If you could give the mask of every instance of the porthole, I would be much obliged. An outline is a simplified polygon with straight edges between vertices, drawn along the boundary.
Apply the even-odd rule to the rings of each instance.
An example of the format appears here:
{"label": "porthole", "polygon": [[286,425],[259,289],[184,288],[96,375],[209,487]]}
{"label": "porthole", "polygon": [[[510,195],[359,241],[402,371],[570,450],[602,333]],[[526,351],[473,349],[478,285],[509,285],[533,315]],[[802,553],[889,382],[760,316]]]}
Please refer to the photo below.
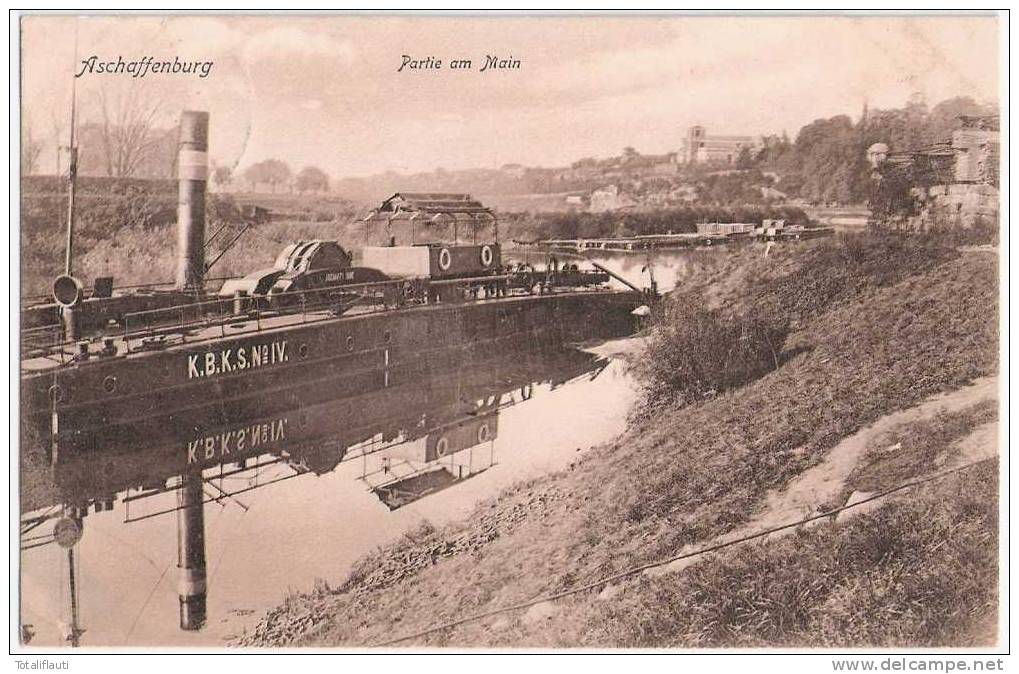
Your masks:
{"label": "porthole", "polygon": [[299,356],[303,359],[308,356],[309,348],[306,343],[301,343],[298,349]]}
{"label": "porthole", "polygon": [[390,331],[389,330],[385,330],[383,334],[383,339],[384,343],[389,344],[392,340],[392,335]]}
{"label": "porthole", "polygon": [[440,437],[436,444],[436,453],[437,457],[444,457],[448,453],[449,449],[449,443],[447,437]]}
{"label": "porthole", "polygon": [[448,271],[451,266],[451,253],[447,248],[443,248],[440,252],[438,260],[438,264],[439,268],[443,271]]}
{"label": "porthole", "polygon": [[490,436],[490,430],[487,422],[478,428],[477,435],[478,442],[480,443],[484,442],[488,440]]}
{"label": "porthole", "polygon": [[354,349],[354,340],[353,336],[348,335],[346,338],[346,347],[348,351],[353,351]]}
{"label": "porthole", "polygon": [[117,388],[117,379],[114,375],[109,375],[104,378],[103,383],[103,388],[106,392],[111,394],[115,392]]}

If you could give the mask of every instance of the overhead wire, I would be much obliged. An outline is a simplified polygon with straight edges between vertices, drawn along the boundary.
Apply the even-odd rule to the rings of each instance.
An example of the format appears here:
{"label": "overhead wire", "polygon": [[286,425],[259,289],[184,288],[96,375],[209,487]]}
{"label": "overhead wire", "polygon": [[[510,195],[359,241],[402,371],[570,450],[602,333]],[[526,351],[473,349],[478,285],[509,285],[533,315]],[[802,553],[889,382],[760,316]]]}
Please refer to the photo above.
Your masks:
{"label": "overhead wire", "polygon": [[918,479],[910,481],[872,495],[867,498],[805,518],[766,529],[731,540],[722,542],[691,552],[636,566],[589,583],[556,593],[549,594],[514,604],[485,611],[442,623],[411,633],[373,644],[370,647],[386,647],[501,614],[525,609],[540,604],[554,601],[593,590],[653,568],[661,567],[681,560],[688,559],[764,537],[774,533],[800,526],[816,520],[833,517],[841,512],[887,497],[898,492],[943,478],[997,458],[989,457]]}

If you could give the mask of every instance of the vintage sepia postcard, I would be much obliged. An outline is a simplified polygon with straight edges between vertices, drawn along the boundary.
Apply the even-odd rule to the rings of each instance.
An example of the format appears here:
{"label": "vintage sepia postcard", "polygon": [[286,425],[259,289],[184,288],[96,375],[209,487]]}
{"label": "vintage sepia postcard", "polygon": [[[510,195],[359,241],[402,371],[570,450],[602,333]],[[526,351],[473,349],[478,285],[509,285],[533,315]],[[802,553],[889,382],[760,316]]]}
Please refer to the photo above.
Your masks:
{"label": "vintage sepia postcard", "polygon": [[831,660],[789,668],[1000,671],[1008,643],[1007,483],[1004,256],[1007,249],[1007,12],[380,13],[25,12],[12,12],[12,238],[21,262],[12,272],[12,418],[11,651],[22,669],[59,669],[79,652],[191,652],[662,649],[712,654],[811,652]]}

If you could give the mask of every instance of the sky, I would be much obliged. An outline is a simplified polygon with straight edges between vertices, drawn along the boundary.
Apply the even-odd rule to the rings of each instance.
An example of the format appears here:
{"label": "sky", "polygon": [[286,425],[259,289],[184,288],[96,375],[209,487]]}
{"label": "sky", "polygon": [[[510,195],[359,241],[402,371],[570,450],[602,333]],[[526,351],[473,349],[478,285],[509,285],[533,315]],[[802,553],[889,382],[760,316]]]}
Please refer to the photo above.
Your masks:
{"label": "sky", "polygon": [[[993,16],[574,16],[570,17],[360,16],[111,16],[73,17],[48,15],[22,18],[22,117],[37,138],[65,137],[74,81],[82,123],[98,119],[98,90],[110,100],[139,100],[158,105],[158,124],[173,127],[183,109],[210,111],[210,155],[215,163],[241,169],[266,158],[283,158],[295,169],[314,164],[335,177],[436,169],[494,168],[507,163],[561,167],[585,156],[615,156],[627,145],[645,154],[677,151],[688,126],[700,123],[716,134],[794,133],[814,119],[846,113],[857,119],[865,101],[872,108],[899,107],[916,91],[932,103],[960,94],[985,102],[998,101],[998,19]],[[148,74],[144,78],[94,72],[73,78],[92,54],[102,60],[213,61],[209,76]],[[442,59],[442,69],[399,69],[404,57]],[[520,68],[480,71],[487,54],[520,61]],[[41,166],[52,166],[55,141],[46,141]],[[472,69],[449,69],[450,59],[472,59]]]}

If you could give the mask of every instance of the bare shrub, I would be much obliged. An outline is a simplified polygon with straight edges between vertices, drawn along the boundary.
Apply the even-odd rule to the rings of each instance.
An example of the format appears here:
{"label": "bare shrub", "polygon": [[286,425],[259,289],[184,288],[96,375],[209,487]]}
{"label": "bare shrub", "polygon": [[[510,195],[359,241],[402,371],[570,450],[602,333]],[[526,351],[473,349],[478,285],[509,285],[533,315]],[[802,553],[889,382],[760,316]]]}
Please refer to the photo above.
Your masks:
{"label": "bare shrub", "polygon": [[684,405],[710,397],[753,380],[778,366],[780,353],[788,333],[788,323],[752,312],[728,316],[705,308],[703,300],[691,294],[671,297],[657,318],[654,333],[643,358],[634,367],[644,386],[644,404],[647,411],[669,404]]}

